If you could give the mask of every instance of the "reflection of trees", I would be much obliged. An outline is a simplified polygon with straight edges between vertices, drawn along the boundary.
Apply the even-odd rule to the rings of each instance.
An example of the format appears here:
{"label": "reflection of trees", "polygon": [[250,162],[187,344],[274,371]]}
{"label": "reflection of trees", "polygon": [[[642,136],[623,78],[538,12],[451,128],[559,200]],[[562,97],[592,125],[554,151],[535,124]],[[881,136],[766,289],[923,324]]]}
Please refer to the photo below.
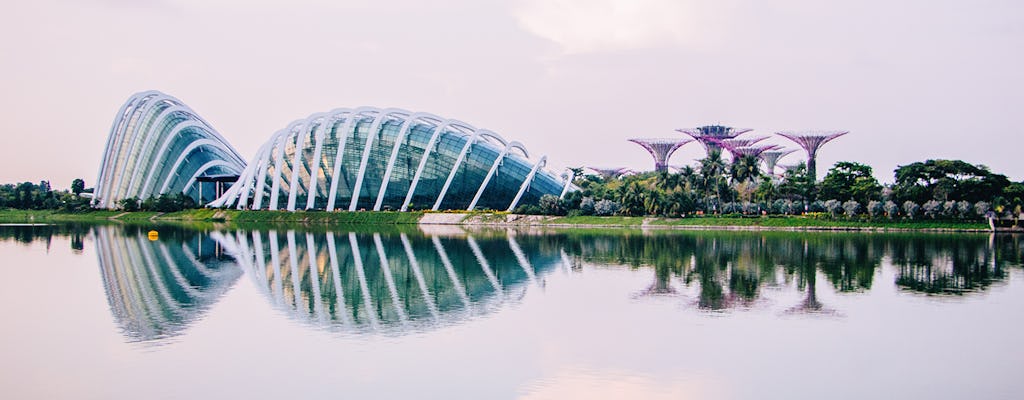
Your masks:
{"label": "reflection of trees", "polygon": [[999,235],[990,241],[988,237],[977,235],[960,237],[911,237],[891,243],[891,255],[894,265],[898,266],[896,282],[900,287],[914,291],[932,294],[959,294],[983,289],[996,282],[1002,281],[1007,276],[1002,262],[997,262],[997,254],[1002,253],[1011,259],[1020,248],[1015,237]]}
{"label": "reflection of trees", "polygon": [[46,225],[21,225],[15,224],[11,225],[0,225],[0,241],[11,240],[19,243],[30,244],[37,241],[44,241],[48,249],[54,236],[71,236],[71,242],[70,244],[73,251],[78,252],[83,249],[83,239],[88,233],[90,229],[90,225],[72,224]]}
{"label": "reflection of trees", "polygon": [[686,286],[695,285],[698,290],[696,305],[705,310],[725,310],[756,305],[765,287],[777,286],[778,273],[795,283],[797,289],[806,292],[805,299],[790,312],[833,313],[817,298],[818,272],[838,292],[860,292],[870,289],[883,258],[888,257],[897,269],[896,284],[907,289],[928,293],[956,293],[979,289],[1005,278],[1005,265],[1021,265],[1024,260],[1024,243],[1019,235],[997,235],[990,242],[985,235],[892,234],[749,232],[581,232],[551,234],[566,242],[562,246],[582,258],[593,262],[628,265],[633,268],[651,268],[655,278],[642,294],[673,294],[672,279],[677,277]]}

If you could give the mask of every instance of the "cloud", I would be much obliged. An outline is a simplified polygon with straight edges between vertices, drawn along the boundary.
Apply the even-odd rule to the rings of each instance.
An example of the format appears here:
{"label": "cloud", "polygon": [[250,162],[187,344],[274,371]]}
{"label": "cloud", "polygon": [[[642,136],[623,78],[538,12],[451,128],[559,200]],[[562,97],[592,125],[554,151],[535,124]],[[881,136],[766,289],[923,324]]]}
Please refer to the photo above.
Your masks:
{"label": "cloud", "polygon": [[690,31],[686,3],[676,0],[524,0],[514,13],[520,25],[528,32],[556,43],[564,53],[573,54],[633,49],[680,43],[687,39]]}

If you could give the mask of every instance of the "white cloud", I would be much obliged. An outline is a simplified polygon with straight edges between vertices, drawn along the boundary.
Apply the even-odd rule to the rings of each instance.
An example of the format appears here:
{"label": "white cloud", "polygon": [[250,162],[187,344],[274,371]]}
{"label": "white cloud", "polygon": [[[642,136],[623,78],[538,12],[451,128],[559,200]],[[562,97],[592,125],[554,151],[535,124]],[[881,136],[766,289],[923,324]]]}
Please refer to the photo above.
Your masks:
{"label": "white cloud", "polygon": [[529,32],[556,43],[566,53],[586,53],[641,48],[678,43],[687,39],[690,30],[686,3],[676,0],[524,0],[515,13],[520,25]]}

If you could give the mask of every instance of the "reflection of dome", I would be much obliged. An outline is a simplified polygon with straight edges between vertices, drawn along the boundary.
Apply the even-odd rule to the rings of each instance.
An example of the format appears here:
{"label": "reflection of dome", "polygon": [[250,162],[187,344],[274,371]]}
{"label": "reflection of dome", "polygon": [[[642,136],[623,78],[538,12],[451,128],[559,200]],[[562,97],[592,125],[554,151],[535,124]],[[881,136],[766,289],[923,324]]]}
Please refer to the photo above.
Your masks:
{"label": "reflection of dome", "polygon": [[492,311],[510,299],[519,299],[530,284],[540,285],[538,276],[563,263],[558,253],[545,254],[535,239],[514,236],[449,238],[425,237],[418,234],[334,234],[296,233],[290,230],[286,232],[253,232],[222,241],[237,246],[228,250],[236,253],[246,271],[275,303],[299,319],[328,328],[355,332],[381,330],[399,333],[449,324]]}
{"label": "reflection of dome", "polygon": [[197,179],[221,176],[237,176],[245,167],[244,161],[220,135],[191,109],[175,98],[156,91],[148,91],[133,95],[122,107],[115,119],[108,139],[94,193],[94,206],[102,208],[115,208],[119,200],[133,197],[143,199],[164,194],[182,193],[194,198],[213,199],[217,190],[209,184],[200,195]]}
{"label": "reflection of dome", "polygon": [[401,110],[363,107],[354,109],[340,109],[295,121],[274,135],[260,149],[239,180],[226,195],[210,205],[220,207],[286,209],[367,210],[423,208],[442,209],[512,209],[518,204],[535,204],[543,194],[561,195],[570,185],[570,179],[556,176],[544,169],[546,156],[531,162],[523,145],[505,140],[495,133],[454,120],[423,113],[412,113]]}
{"label": "reflection of dome", "polygon": [[144,341],[174,336],[195,320],[225,292],[230,288],[241,274],[231,259],[222,254],[220,246],[208,236],[187,231],[170,231],[162,233],[158,241],[149,241],[145,231],[128,228],[101,226],[95,229],[101,271],[111,311],[124,332],[131,340]]}

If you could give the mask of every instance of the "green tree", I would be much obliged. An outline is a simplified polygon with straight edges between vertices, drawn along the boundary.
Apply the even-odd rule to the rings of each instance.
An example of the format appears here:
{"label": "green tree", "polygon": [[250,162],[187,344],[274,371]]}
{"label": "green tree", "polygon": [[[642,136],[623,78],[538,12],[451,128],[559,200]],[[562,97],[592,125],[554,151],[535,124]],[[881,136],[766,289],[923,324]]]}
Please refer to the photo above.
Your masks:
{"label": "green tree", "polygon": [[85,181],[81,178],[72,180],[71,189],[72,193],[77,196],[84,192],[85,188]]}
{"label": "green tree", "polygon": [[870,166],[854,162],[841,161],[835,164],[829,171],[821,184],[820,195],[825,199],[852,200],[865,204],[873,200],[881,199],[882,187],[874,176]]}
{"label": "green tree", "polygon": [[982,201],[990,201],[1001,194],[1011,183],[1006,176],[992,173],[985,165],[973,165],[960,160],[944,160],[940,159],[914,163],[896,168],[895,175],[894,193],[897,200],[912,201],[919,204],[932,200],[946,201],[951,200],[961,200],[973,202]]}

